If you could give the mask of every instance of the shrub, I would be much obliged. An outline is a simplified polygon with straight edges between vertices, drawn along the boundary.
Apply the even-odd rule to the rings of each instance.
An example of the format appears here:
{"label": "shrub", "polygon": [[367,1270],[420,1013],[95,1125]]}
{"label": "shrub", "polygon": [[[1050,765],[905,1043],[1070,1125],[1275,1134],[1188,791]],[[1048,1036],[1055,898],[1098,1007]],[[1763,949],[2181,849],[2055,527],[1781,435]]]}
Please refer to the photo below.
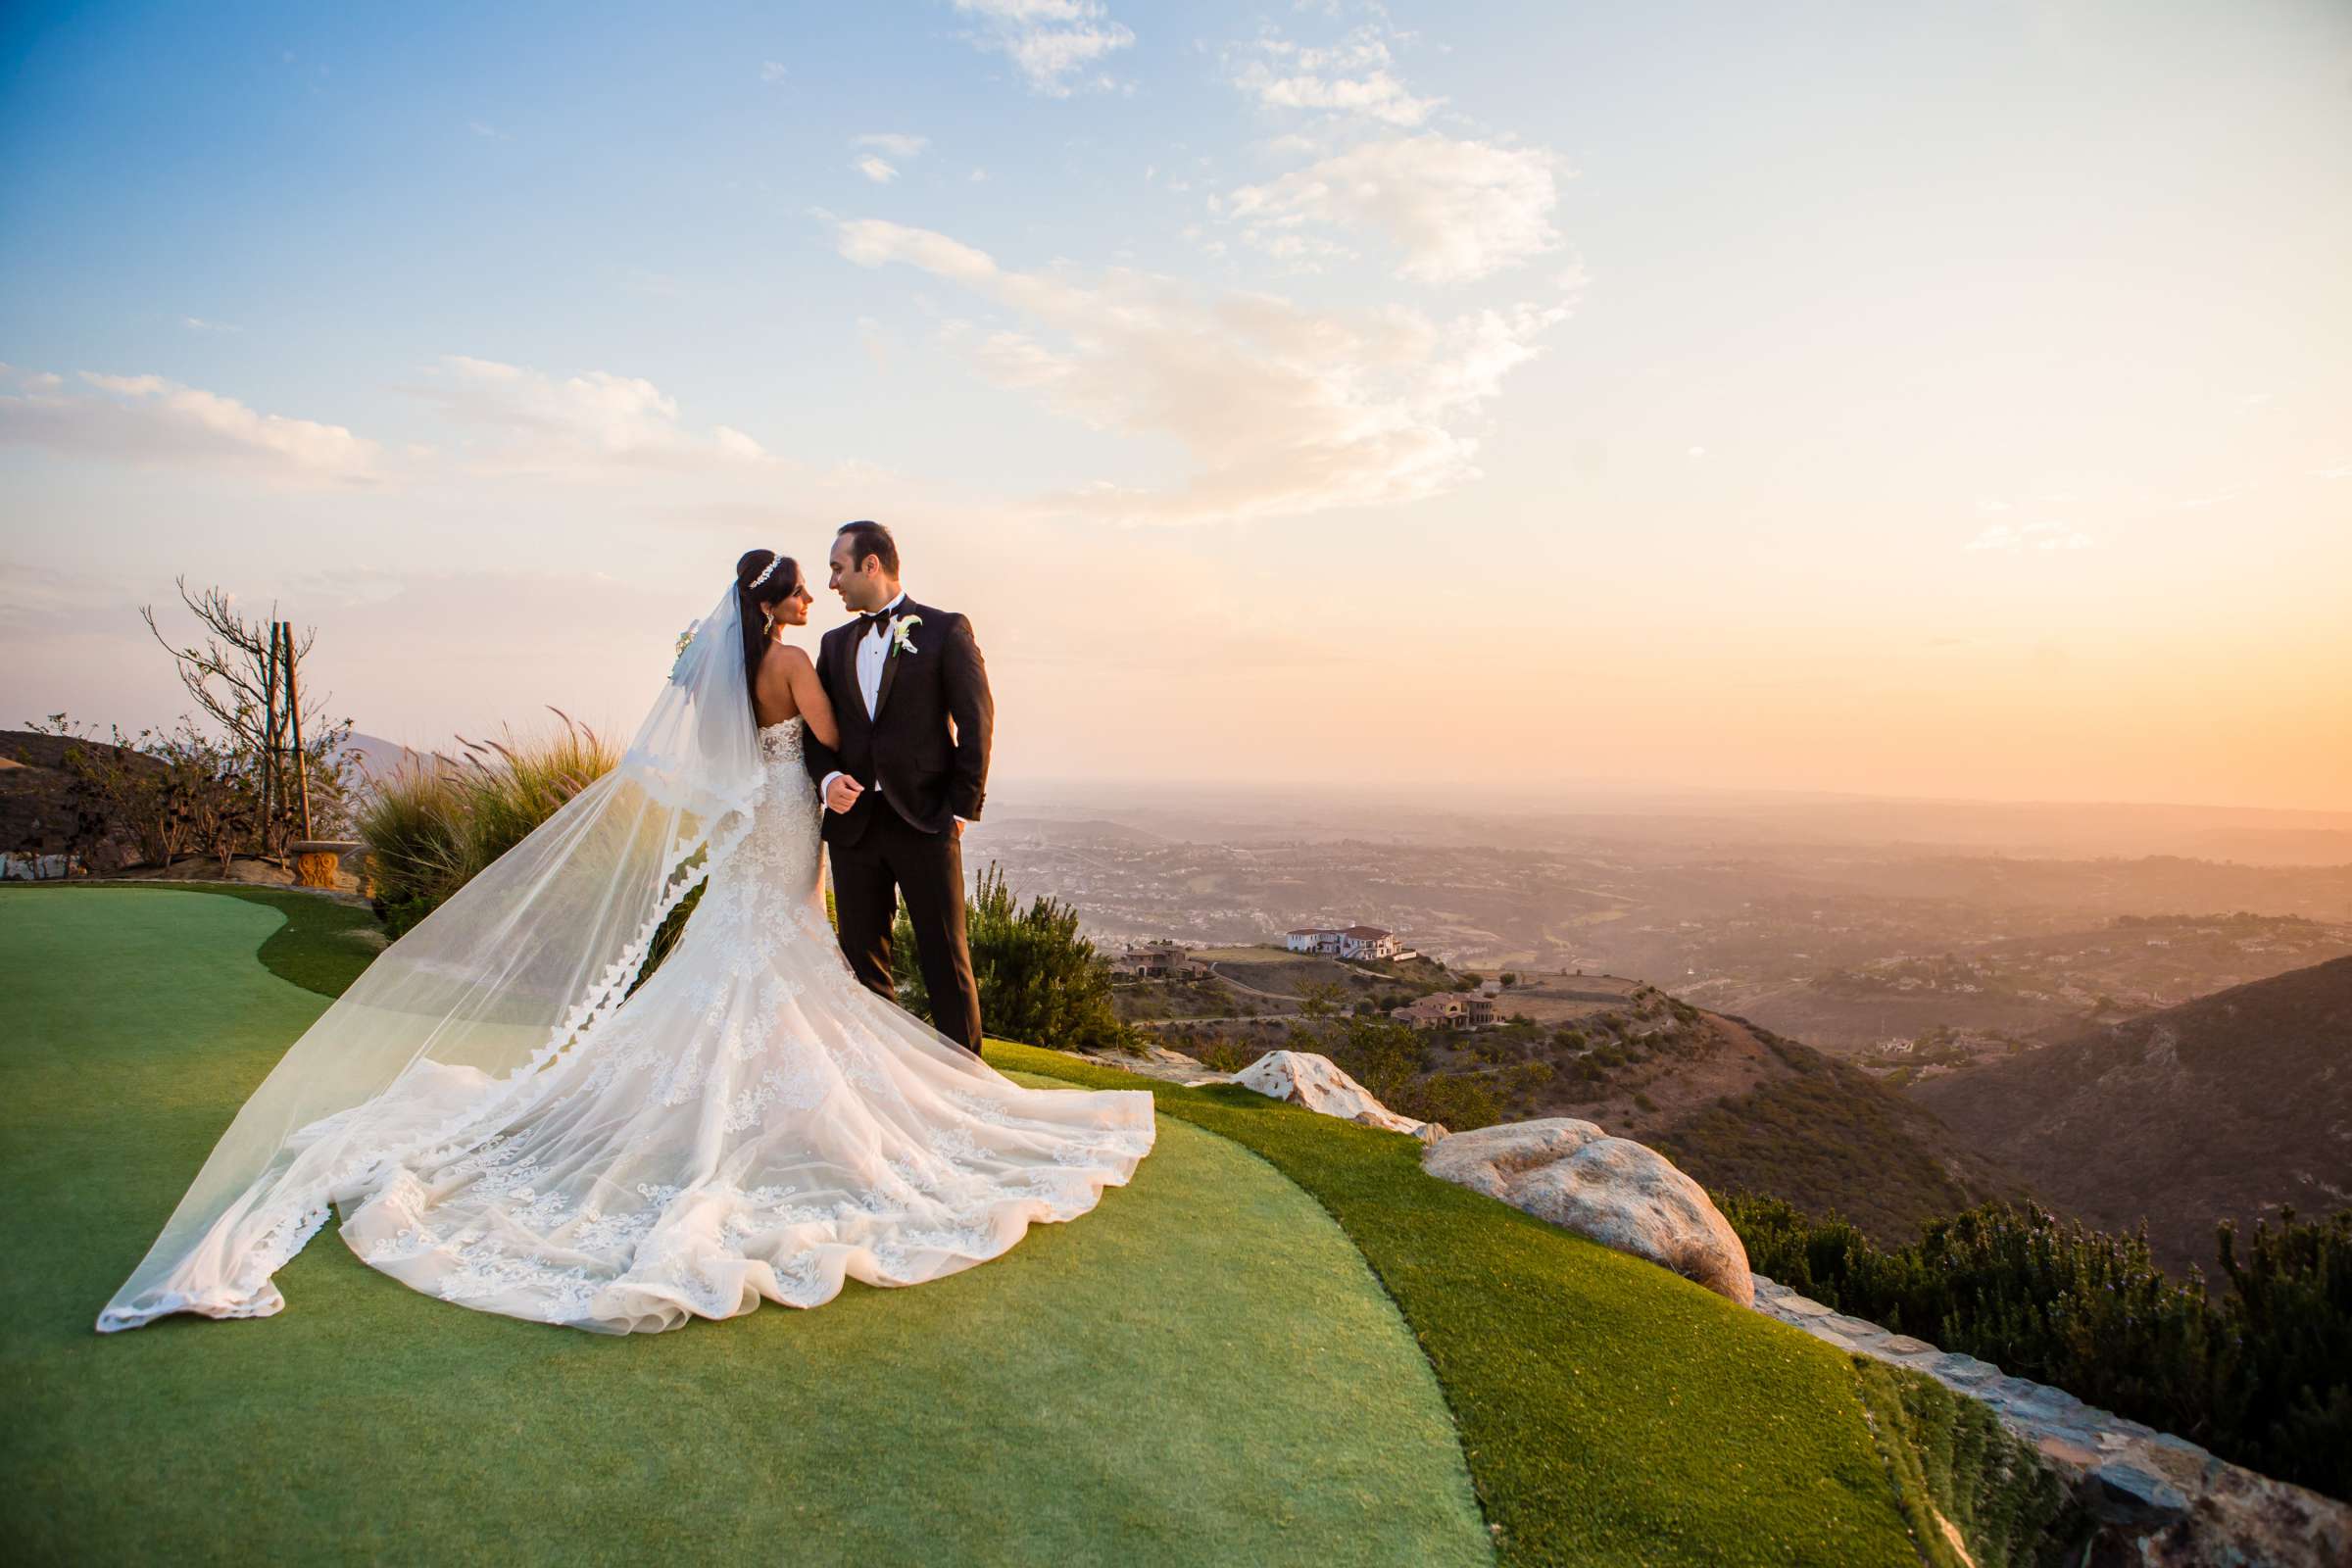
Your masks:
{"label": "shrub", "polygon": [[618,752],[588,728],[555,710],[563,728],[545,737],[466,743],[466,759],[409,759],[389,777],[376,783],[362,804],[358,823],[376,884],[375,908],[393,937],[405,932],[618,762]]}
{"label": "shrub", "polygon": [[2284,1210],[2277,1228],[2258,1220],[2242,1253],[2234,1225],[2218,1228],[2222,1296],[2214,1299],[2201,1273],[2176,1284],[2154,1266],[2143,1236],[2120,1237],[2063,1223],[2034,1204],[1988,1203],[1934,1222],[1909,1246],[1883,1251],[1842,1218],[1816,1221],[1782,1200],[1735,1192],[1718,1200],[1757,1271],[1835,1307],[1936,1342],[2202,1445],[2252,1469],[2342,1496],[2352,1493],[2352,1209],[2314,1222]]}
{"label": "shrub", "polygon": [[1200,1045],[1194,1053],[1202,1063],[1213,1071],[1229,1073],[1239,1072],[1256,1059],[1261,1053],[1244,1049],[1234,1043],[1221,1039],[1211,1039]]}
{"label": "shrub", "polygon": [[468,876],[498,858],[597,779],[619,763],[619,752],[588,727],[553,708],[563,727],[548,735],[519,741],[510,733],[505,741],[464,742],[468,753],[466,770],[460,774],[467,832]]}
{"label": "shrub", "polygon": [[368,852],[376,910],[392,937],[402,934],[464,882],[468,875],[463,795],[444,764],[410,758],[388,777],[378,780],[362,806],[357,826]]}
{"label": "shrub", "polygon": [[148,730],[131,737],[113,725],[106,740],[61,711],[24,725],[29,732],[69,740],[61,758],[70,782],[67,804],[76,818],[67,843],[70,854],[87,854],[113,829],[126,830],[137,842],[140,858],[150,864],[167,864],[180,853],[187,835],[186,826],[172,809],[163,769],[149,760],[155,732]]}
{"label": "shrub", "polygon": [[1489,1125],[1501,1119],[1502,1111],[1487,1073],[1430,1073],[1432,1048],[1428,1039],[1408,1026],[1386,1017],[1347,1017],[1332,1029],[1294,1029],[1289,1048],[1325,1054],[1390,1109],[1414,1119],[1441,1122],[1453,1132]]}
{"label": "shrub", "polygon": [[[1131,1046],[1134,1033],[1118,1018],[1112,1003],[1109,963],[1080,933],[1076,908],[1043,895],[1021,909],[999,867],[991,863],[966,904],[967,938],[984,1022],[991,1036],[1056,1049],[1096,1052]],[[900,1003],[928,1021],[931,1015],[929,999],[921,977],[910,922],[902,906],[893,931],[893,970]]]}
{"label": "shrub", "polygon": [[[70,781],[67,804],[75,815],[67,848],[85,856],[116,830],[129,833],[144,863],[166,866],[190,851],[218,858],[225,874],[237,853],[271,847],[262,812],[259,758],[239,750],[234,736],[221,740],[184,714],[171,730],[147,728],[131,736],[113,726],[106,741],[61,712],[27,725],[31,732],[67,740],[61,759]],[[315,820],[329,820],[341,795],[345,763],[340,755],[342,730],[319,745],[305,744],[314,782]]]}

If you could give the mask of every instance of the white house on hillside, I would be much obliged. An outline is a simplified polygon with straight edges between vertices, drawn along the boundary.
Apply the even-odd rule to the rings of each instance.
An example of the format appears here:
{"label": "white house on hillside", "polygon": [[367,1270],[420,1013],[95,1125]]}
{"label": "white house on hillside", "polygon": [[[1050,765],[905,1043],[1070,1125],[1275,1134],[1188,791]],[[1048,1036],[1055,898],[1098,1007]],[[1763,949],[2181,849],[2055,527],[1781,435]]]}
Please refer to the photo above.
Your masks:
{"label": "white house on hillside", "polygon": [[1288,951],[1357,959],[1395,958],[1398,950],[1394,934],[1384,929],[1359,924],[1344,928],[1301,928],[1286,933],[1286,947]]}

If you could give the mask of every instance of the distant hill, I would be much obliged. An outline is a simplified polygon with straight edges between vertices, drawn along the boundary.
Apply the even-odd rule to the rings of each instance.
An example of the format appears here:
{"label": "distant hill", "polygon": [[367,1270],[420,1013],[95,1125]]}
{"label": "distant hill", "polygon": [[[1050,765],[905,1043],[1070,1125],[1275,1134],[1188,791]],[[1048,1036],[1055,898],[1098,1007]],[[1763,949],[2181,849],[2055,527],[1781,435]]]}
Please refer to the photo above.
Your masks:
{"label": "distant hill", "polygon": [[[1589,1004],[1582,1017],[1537,1028],[1537,1040],[1505,1045],[1527,1027],[1453,1036],[1447,1053],[1463,1065],[1512,1056],[1550,1064],[1550,1079],[1509,1102],[1509,1116],[1575,1115],[1663,1151],[1697,1181],[1716,1190],[1740,1188],[1780,1197],[1815,1214],[1839,1213],[1885,1245],[1912,1241],[1924,1222],[1997,1196],[2022,1195],[2017,1176],[1969,1151],[1938,1119],[1858,1069],[1741,1018],[1703,1010],[1647,986],[1635,986],[1614,1005]],[[1504,1013],[1542,1004],[1514,990],[1501,999]],[[1584,977],[1562,985],[1596,985]]]}
{"label": "distant hill", "polygon": [[[1718,1190],[1740,1188],[1778,1196],[1815,1214],[1839,1213],[1884,1245],[1910,1242],[1923,1223],[1991,1198],[2023,1195],[2018,1177],[1969,1150],[1938,1118],[1857,1069],[1741,1018],[1704,1010],[1643,983],[1611,975],[1531,976],[1496,997],[1499,1026],[1467,1032],[1425,1034],[1418,1081],[1460,1077],[1483,1085],[1502,1121],[1570,1115],[1661,1150],[1702,1184]],[[1293,1020],[1250,1028],[1236,1043],[1246,1055],[1278,1044]],[[1184,1047],[1179,1025],[1158,1033]]]}
{"label": "distant hill", "polygon": [[2246,1222],[2288,1203],[2309,1214],[2352,1205],[2352,957],[2342,957],[2237,987],[2079,1036],[2030,1054],[1917,1084],[1909,1093],[1983,1154],[2019,1171],[2049,1203],[2103,1229],[2128,1232],[2145,1216],[2151,1245],[2169,1267],[2212,1266],[2214,1226],[2224,1216]]}
{"label": "distant hill", "polygon": [[1883,1245],[1912,1242],[1924,1223],[1991,1199],[2029,1196],[2019,1172],[1971,1150],[1949,1127],[1856,1068],[1740,1018],[1701,1014],[1739,1050],[1751,1053],[1758,1065],[1756,1087],[1685,1108],[1654,1134],[1632,1134],[1655,1145],[1702,1184],[1719,1191],[1741,1189],[1778,1196],[1814,1214],[1839,1213]]}
{"label": "distant hill", "polygon": [[1752,996],[1716,996],[1715,1001],[1836,1054],[1857,1054],[1890,1038],[1913,1039],[1939,1028],[1983,1037],[1978,1054],[2003,1054],[2006,1041],[2045,1043],[2069,1039],[2125,1015],[2146,1012],[2352,953],[2352,922],[2242,911],[2200,914],[2119,915],[2097,925],[1952,946],[1941,952],[1900,953],[1847,967],[1827,966],[1800,983],[1768,985]]}
{"label": "distant hill", "polygon": [[[77,814],[73,795],[74,780],[65,763],[67,750],[77,745],[104,752],[117,751],[109,743],[0,729],[0,851],[28,856],[54,855],[67,851],[76,838]],[[138,839],[125,822],[108,820],[82,851],[82,861],[92,872],[111,872],[139,860]],[[133,751],[120,754],[131,767],[160,769],[161,764]]]}
{"label": "distant hill", "polygon": [[[396,771],[405,756],[416,755],[416,750],[382,738],[354,731],[348,739],[347,750],[357,756],[363,774],[371,779],[384,778]],[[452,740],[443,743],[443,752],[455,755],[458,749],[457,743]]]}

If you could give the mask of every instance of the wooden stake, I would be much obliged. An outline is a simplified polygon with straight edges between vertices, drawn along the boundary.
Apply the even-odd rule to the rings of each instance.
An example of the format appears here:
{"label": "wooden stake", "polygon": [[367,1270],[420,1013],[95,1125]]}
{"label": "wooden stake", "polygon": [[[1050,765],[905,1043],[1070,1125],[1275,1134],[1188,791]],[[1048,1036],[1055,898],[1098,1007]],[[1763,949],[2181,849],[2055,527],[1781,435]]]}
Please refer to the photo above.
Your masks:
{"label": "wooden stake", "polygon": [[304,754],[298,697],[297,662],[290,621],[284,624],[285,643],[287,710],[292,735],[295,771],[300,800],[302,838],[307,841],[313,838],[310,803],[307,779],[307,760]]}
{"label": "wooden stake", "polygon": [[277,720],[278,622],[271,620],[270,627],[270,642],[265,688],[266,710],[264,747],[262,751],[260,791],[261,797],[260,828],[263,854],[268,856],[271,847],[273,785],[276,769]]}

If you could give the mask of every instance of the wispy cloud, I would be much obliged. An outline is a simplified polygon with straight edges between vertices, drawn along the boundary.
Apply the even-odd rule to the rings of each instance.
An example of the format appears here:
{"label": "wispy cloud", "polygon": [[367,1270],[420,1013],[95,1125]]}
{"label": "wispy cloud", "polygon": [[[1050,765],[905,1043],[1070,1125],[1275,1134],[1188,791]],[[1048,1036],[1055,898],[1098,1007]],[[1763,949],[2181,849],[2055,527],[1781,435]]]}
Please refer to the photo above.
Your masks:
{"label": "wispy cloud", "polygon": [[771,84],[781,83],[789,74],[788,68],[782,63],[771,60],[762,63],[760,72],[761,81]]}
{"label": "wispy cloud", "polygon": [[1420,126],[1445,100],[1416,97],[1391,73],[1392,55],[1386,37],[1371,27],[1361,27],[1334,46],[1310,47],[1277,36],[1263,37],[1228,56],[1232,84],[1270,108],[1314,111],[1361,117],[1405,129]]}
{"label": "wispy cloud", "polygon": [[928,137],[899,132],[868,132],[855,137],[852,146],[871,148],[903,162],[910,161],[919,156],[929,145]]}
{"label": "wispy cloud", "polygon": [[535,473],[558,478],[588,479],[625,468],[759,464],[772,461],[755,439],[723,424],[699,432],[682,421],[676,400],[647,380],[594,369],[560,378],[538,370],[464,356],[449,356],[433,383],[413,389],[435,404],[466,432],[465,461],[474,472],[488,474]]}
{"label": "wispy cloud", "polygon": [[1427,135],[1366,142],[1262,184],[1244,186],[1220,205],[1262,247],[1282,235],[1319,224],[1383,234],[1402,251],[1399,275],[1426,282],[1454,283],[1483,277],[1557,248],[1560,240],[1549,220],[1558,198],[1555,156],[1543,149]]}
{"label": "wispy cloud", "polygon": [[1066,97],[1079,85],[1101,90],[1116,84],[1097,68],[1109,56],[1134,44],[1134,32],[1111,18],[1101,0],[955,0],[956,10],[980,22],[980,29],[965,36],[978,48],[1006,55],[1020,72],[1032,91],[1048,96]]}
{"label": "wispy cloud", "polygon": [[1570,314],[1566,302],[1481,311],[1442,323],[1401,308],[1359,314],[1313,311],[1272,295],[1237,293],[1204,300],[1179,280],[1120,268],[1086,282],[1061,273],[1006,270],[987,254],[937,232],[870,220],[839,223],[836,242],[845,258],[866,267],[906,264],[1023,318],[1022,330],[952,325],[948,335],[990,380],[1031,393],[1094,427],[1176,439],[1194,461],[1192,479],[1174,491],[1142,491],[1102,483],[1057,499],[1057,505],[1125,521],[1189,522],[1268,517],[1412,500],[1448,490],[1477,477],[1472,421],[1511,369],[1537,355],[1540,335]]}
{"label": "wispy cloud", "polygon": [[481,120],[476,119],[467,121],[467,128],[475,136],[486,139],[499,140],[510,139],[508,133]]}
{"label": "wispy cloud", "polygon": [[184,326],[190,330],[202,333],[233,333],[242,330],[238,325],[212,321],[192,316],[183,316],[182,320]]}
{"label": "wispy cloud", "polygon": [[237,471],[270,483],[297,486],[366,486],[385,478],[383,447],[343,426],[255,411],[237,399],[149,374],[126,376],[84,371],[78,377],[89,393],[65,392],[58,376],[28,377],[26,393],[0,396],[0,440],[89,457],[155,465],[181,465]]}
{"label": "wispy cloud", "polygon": [[888,183],[897,177],[898,170],[879,156],[870,155],[855,160],[853,167],[874,183]]}

